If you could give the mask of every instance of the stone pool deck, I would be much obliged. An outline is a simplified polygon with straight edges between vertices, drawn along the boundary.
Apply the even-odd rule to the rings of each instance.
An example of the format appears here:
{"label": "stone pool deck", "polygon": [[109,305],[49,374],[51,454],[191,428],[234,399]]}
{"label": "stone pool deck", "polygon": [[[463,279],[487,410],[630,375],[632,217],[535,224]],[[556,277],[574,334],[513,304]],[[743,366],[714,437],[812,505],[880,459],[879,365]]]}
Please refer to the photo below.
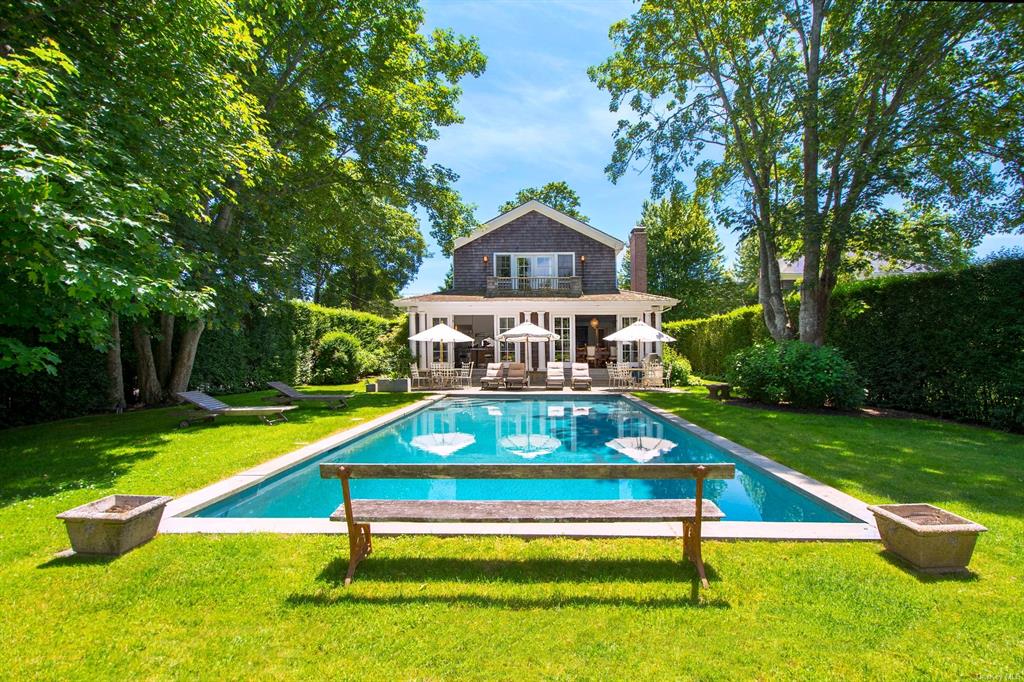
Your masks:
{"label": "stone pool deck", "polygon": [[[319,518],[195,518],[188,515],[362,435],[451,396],[482,397],[516,397],[526,395],[564,397],[564,392],[542,390],[505,392],[465,389],[425,395],[423,400],[298,449],[168,503],[160,529],[164,533],[243,533],[264,532],[294,534],[345,534],[346,525]],[[853,521],[845,523],[767,522],[732,521],[710,522],[703,525],[703,537],[711,539],[745,539],[811,541],[875,541],[879,538],[872,514],[865,503],[775,461],[737,444],[623,391],[597,389],[590,394],[619,395],[680,428],[702,439],[850,517]],[[525,523],[521,524],[453,523],[373,523],[373,533],[378,536],[416,534],[439,535],[508,535],[532,537],[555,536],[584,537],[682,537],[681,524],[659,522],[655,523]],[[588,393],[576,392],[582,398]]]}

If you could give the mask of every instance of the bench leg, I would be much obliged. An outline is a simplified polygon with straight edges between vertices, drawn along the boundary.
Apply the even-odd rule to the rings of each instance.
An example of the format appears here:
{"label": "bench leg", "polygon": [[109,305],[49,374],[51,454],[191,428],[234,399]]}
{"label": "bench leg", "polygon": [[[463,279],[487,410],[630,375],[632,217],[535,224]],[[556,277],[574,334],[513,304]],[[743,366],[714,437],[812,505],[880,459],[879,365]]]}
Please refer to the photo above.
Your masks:
{"label": "bench leg", "polygon": [[683,526],[684,536],[684,551],[685,555],[694,565],[703,587],[709,587],[709,583],[706,576],[704,564],[702,558],[700,539],[697,536],[693,524],[684,522]]}
{"label": "bench leg", "polygon": [[350,560],[344,583],[346,587],[350,585],[353,579],[356,568],[361,561],[372,552],[372,540],[369,524],[354,524],[355,532],[349,534],[350,554]]}

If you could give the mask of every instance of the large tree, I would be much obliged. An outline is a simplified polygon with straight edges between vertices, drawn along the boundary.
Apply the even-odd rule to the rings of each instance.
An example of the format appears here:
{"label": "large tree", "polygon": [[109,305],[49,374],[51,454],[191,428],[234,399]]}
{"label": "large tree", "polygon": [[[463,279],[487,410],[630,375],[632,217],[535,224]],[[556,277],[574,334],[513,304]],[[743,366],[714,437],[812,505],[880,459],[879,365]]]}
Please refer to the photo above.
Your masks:
{"label": "large tree", "polygon": [[582,222],[588,222],[588,217],[580,212],[580,199],[577,193],[564,181],[551,181],[540,187],[528,187],[519,191],[513,199],[502,204],[499,208],[499,212],[505,213],[528,201],[535,199],[561,212],[571,216]]}
{"label": "large tree", "polygon": [[175,242],[171,227],[175,214],[202,221],[206,202],[224,186],[227,168],[242,176],[265,156],[267,147],[254,99],[244,92],[234,72],[256,58],[256,48],[249,31],[229,6],[218,0],[195,0],[186,8],[170,3],[125,0],[117,3],[17,3],[0,10],[0,26],[5,42],[0,60],[0,203],[4,257],[0,262],[0,326],[14,334],[0,341],[0,367],[56,371],[54,345],[68,338],[111,349],[111,404],[121,404],[119,345],[119,317],[165,310],[188,316],[201,316],[213,304],[213,292],[187,276],[201,260]]}
{"label": "large tree", "polygon": [[[803,340],[821,344],[830,297],[847,253],[864,239],[886,202],[897,199],[943,213],[942,225],[968,244],[990,231],[1020,229],[1024,204],[1024,171],[1020,127],[1024,46],[1021,14],[1012,7],[989,4],[754,0],[646,1],[635,15],[611,28],[618,51],[591,76],[612,95],[612,109],[628,104],[636,118],[620,122],[610,174],[619,178],[636,158],[650,158],[656,194],[678,183],[683,170],[696,169],[698,192],[737,206],[745,214],[738,223],[757,236],[759,250],[759,293],[770,332],[779,339],[792,333],[782,305],[777,259],[788,241],[805,259],[798,332]],[[891,241],[873,245],[883,252],[896,248]],[[708,144],[721,149],[706,155]]]}

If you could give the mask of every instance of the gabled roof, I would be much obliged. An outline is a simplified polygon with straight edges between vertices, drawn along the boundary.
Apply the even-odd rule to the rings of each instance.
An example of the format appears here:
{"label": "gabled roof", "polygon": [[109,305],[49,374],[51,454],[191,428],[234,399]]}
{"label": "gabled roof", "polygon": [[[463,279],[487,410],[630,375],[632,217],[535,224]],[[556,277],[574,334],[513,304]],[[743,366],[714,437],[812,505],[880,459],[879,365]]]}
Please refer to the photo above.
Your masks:
{"label": "gabled roof", "polygon": [[624,243],[608,234],[536,200],[531,200],[519,206],[486,222],[467,236],[454,239],[454,248],[457,249],[533,211],[537,212],[613,249],[617,255],[625,247]]}

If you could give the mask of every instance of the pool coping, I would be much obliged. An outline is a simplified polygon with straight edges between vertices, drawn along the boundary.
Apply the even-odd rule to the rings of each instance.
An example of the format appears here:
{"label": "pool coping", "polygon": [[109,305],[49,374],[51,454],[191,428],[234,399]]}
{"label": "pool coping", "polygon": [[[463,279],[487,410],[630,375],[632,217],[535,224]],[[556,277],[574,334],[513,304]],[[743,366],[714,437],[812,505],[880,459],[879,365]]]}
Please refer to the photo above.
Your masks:
{"label": "pool coping", "polygon": [[[523,396],[524,392],[454,392],[430,394],[417,402],[317,441],[173,500],[167,506],[159,528],[161,533],[214,533],[346,534],[346,525],[321,518],[202,518],[188,515],[248,488],[322,453],[430,406],[450,396]],[[628,393],[595,391],[589,395],[620,396],[701,439],[711,443],[752,466],[855,520],[842,523],[723,521],[703,525],[703,536],[709,539],[819,541],[875,541],[879,539],[873,516],[866,503]],[[528,537],[564,536],[575,537],[681,537],[681,525],[667,522],[643,523],[373,523],[373,533],[380,536],[416,534],[444,536],[461,535],[510,535]],[[546,395],[557,398],[565,394],[527,392],[533,395]]]}

